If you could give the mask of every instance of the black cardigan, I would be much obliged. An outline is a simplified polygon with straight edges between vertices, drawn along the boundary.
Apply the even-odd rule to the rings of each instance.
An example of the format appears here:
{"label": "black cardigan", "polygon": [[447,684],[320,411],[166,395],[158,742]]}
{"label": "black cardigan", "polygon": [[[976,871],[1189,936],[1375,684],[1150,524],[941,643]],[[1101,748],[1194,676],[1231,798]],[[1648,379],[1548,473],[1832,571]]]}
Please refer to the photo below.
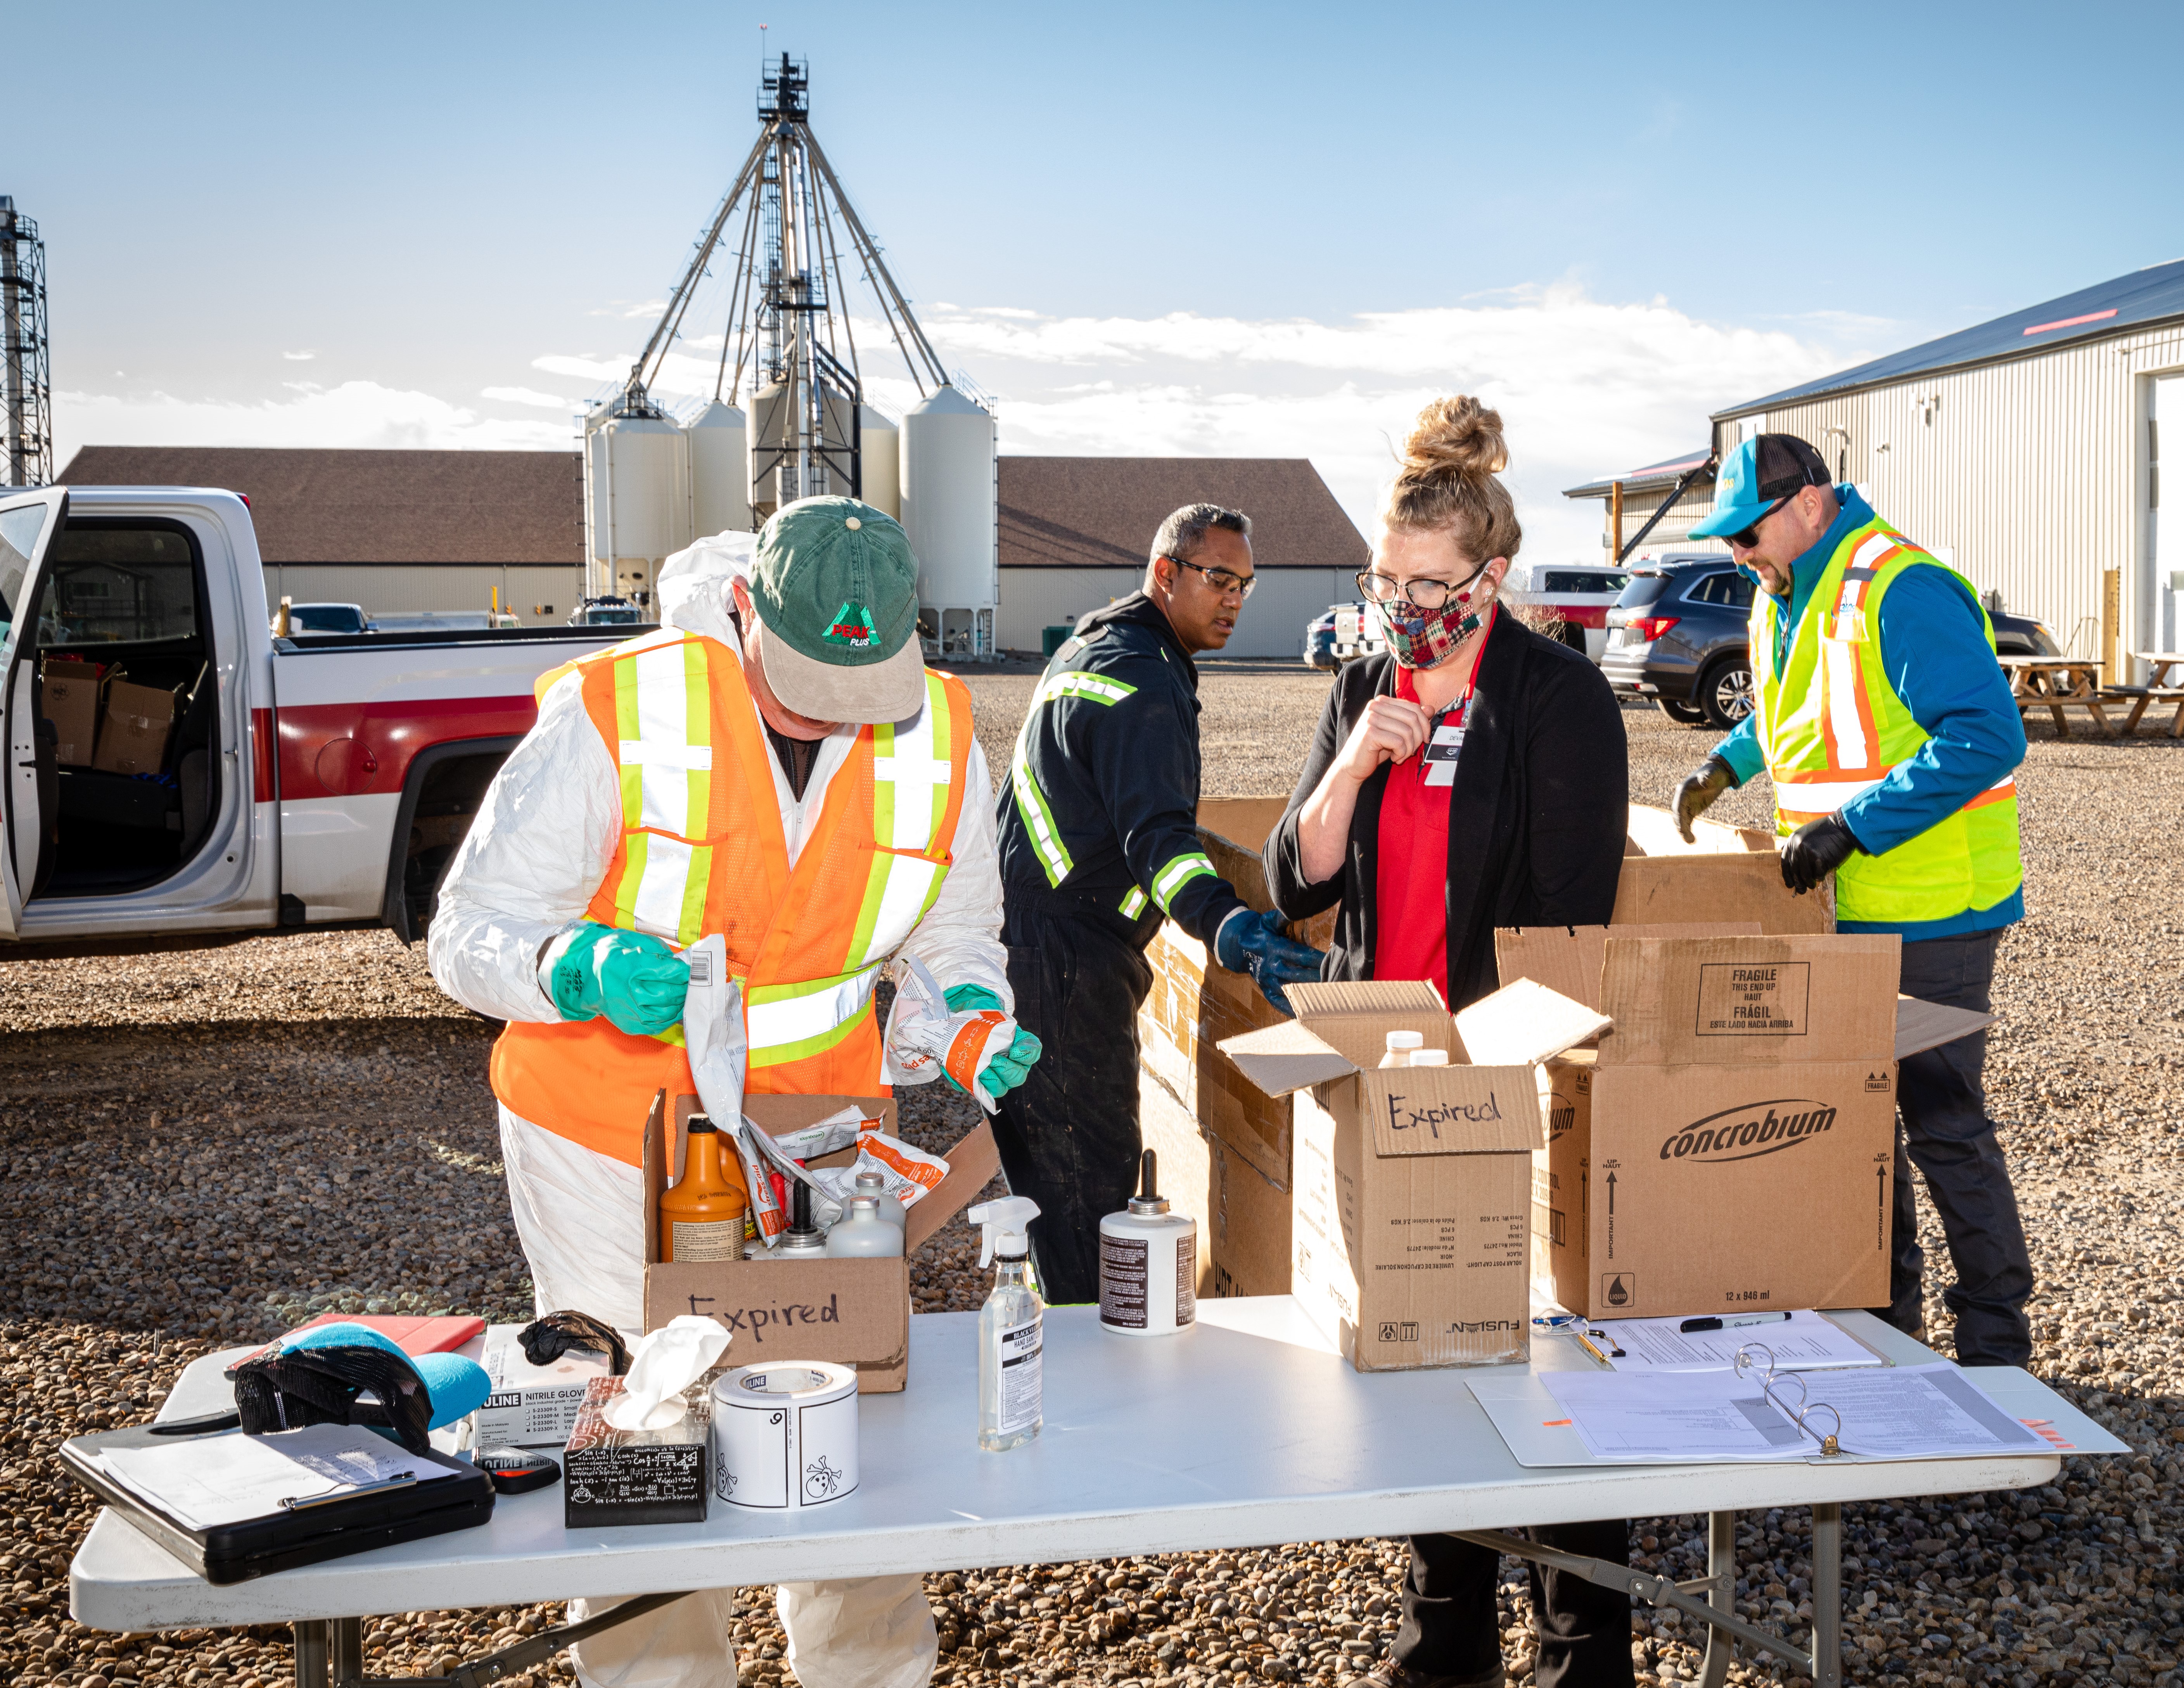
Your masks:
{"label": "black cardigan", "polygon": [[[1507,614],[1496,616],[1482,656],[1465,741],[1451,787],[1446,903],[1450,976],[1444,984],[1450,1009],[1458,1009],[1496,989],[1496,927],[1607,924],[1613,908],[1627,825],[1628,759],[1621,710],[1604,677],[1583,653],[1538,634]],[[1384,763],[1359,790],[1344,867],[1332,880],[1308,883],[1299,865],[1298,816],[1373,696],[1393,694],[1395,663],[1384,654],[1351,662],[1337,676],[1290,805],[1262,852],[1275,904],[1292,921],[1340,904],[1324,978],[1356,981],[1373,977],[1381,807],[1390,768]]]}

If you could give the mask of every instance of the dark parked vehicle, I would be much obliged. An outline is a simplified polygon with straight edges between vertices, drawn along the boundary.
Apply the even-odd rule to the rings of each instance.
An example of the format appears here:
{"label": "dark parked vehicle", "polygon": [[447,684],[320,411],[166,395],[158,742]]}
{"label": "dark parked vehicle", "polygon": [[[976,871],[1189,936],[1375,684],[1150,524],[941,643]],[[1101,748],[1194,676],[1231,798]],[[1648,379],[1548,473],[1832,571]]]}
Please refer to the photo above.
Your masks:
{"label": "dark parked vehicle", "polygon": [[[1748,653],[1747,629],[1755,583],[1720,552],[1669,557],[1636,570],[1607,617],[1608,635],[1599,664],[1614,690],[1650,697],[1672,720],[1728,731],[1744,719],[1754,707],[1754,680]],[[1989,605],[1999,654],[2058,655],[2060,650],[2047,628],[2034,619],[2005,613]]]}
{"label": "dark parked vehicle", "polygon": [[1308,623],[1304,636],[1302,658],[1306,667],[1317,670],[1333,670],[1342,665],[1334,652],[1336,607],[1331,606]]}

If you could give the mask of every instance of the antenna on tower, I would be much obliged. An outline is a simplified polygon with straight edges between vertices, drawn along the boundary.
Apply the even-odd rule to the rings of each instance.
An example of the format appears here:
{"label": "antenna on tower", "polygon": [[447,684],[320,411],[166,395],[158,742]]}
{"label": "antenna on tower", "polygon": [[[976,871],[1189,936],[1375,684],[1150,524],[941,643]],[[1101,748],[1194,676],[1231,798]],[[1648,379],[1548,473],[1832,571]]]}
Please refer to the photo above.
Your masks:
{"label": "antenna on tower", "polygon": [[17,211],[11,196],[0,195],[0,428],[4,428],[4,441],[0,441],[6,484],[19,487],[49,484],[54,474],[44,249],[35,222]]}

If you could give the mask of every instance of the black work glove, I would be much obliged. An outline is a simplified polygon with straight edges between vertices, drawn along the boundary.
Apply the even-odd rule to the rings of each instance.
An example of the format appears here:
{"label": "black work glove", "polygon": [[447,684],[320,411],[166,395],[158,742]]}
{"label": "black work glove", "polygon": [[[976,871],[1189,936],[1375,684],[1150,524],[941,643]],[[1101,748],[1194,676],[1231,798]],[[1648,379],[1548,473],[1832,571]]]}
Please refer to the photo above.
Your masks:
{"label": "black work glove", "polygon": [[1864,852],[1853,832],[1838,816],[1831,815],[1805,824],[1781,846],[1781,869],[1785,885],[1800,896],[1813,889],[1852,856]]}
{"label": "black work glove", "polygon": [[1704,764],[1685,779],[1676,791],[1674,808],[1679,833],[1685,843],[1696,842],[1691,823],[1710,808],[1724,791],[1739,788],[1741,782],[1728,762],[1718,754],[1710,754]]}

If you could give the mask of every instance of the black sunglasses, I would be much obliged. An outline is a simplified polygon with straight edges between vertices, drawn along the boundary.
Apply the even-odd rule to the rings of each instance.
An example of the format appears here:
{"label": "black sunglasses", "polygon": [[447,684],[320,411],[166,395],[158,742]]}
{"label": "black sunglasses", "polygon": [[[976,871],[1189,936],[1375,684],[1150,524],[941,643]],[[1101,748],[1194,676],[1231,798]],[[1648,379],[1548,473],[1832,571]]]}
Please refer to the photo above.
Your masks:
{"label": "black sunglasses", "polygon": [[1797,495],[1794,492],[1778,499],[1751,524],[1737,533],[1727,536],[1727,541],[1732,547],[1747,550],[1756,549],[1759,543],[1758,525],[1781,509]]}

